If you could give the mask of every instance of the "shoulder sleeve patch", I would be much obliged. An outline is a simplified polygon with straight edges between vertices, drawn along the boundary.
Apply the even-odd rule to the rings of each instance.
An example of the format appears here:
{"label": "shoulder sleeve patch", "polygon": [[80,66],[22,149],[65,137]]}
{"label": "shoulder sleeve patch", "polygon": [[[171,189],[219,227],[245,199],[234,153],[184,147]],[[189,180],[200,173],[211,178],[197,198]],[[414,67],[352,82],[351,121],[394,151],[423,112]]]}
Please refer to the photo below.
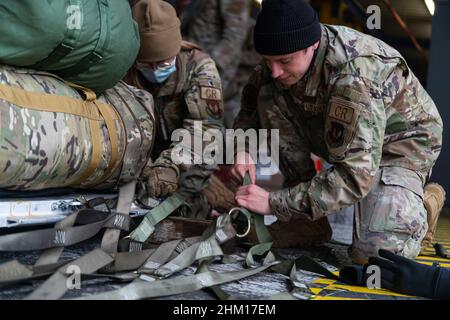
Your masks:
{"label": "shoulder sleeve patch", "polygon": [[346,124],[352,124],[356,115],[356,108],[354,103],[339,97],[333,97],[331,101],[328,116],[334,119],[342,122]]}
{"label": "shoulder sleeve patch", "polygon": [[220,101],[222,98],[221,90],[217,88],[204,86],[201,86],[200,89],[200,98],[206,100],[211,100]]}

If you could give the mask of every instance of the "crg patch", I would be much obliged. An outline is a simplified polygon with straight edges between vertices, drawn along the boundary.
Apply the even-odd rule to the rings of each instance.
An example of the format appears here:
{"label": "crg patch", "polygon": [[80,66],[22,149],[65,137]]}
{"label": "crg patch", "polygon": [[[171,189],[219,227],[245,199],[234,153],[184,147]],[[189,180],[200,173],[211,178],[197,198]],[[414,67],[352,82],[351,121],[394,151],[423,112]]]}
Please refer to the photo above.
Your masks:
{"label": "crg patch", "polygon": [[200,86],[200,98],[206,100],[212,100],[219,101],[222,99],[221,90],[213,87]]}
{"label": "crg patch", "polygon": [[351,143],[355,135],[356,125],[361,109],[361,105],[338,96],[335,96],[331,98],[328,109],[325,127],[325,136],[326,142],[332,153],[339,154],[343,153]]}
{"label": "crg patch", "polygon": [[353,122],[355,115],[355,108],[353,103],[339,97],[333,97],[331,101],[331,105],[329,111],[328,116],[334,119],[349,125]]}

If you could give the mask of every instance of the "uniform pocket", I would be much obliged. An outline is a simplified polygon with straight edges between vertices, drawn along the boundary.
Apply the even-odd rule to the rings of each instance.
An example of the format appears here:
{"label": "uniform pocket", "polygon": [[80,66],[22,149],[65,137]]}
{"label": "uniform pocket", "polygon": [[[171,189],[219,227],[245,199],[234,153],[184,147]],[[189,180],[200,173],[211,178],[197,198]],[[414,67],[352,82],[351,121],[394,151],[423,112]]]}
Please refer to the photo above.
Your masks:
{"label": "uniform pocket", "polygon": [[390,232],[403,233],[412,235],[421,230],[426,222],[426,212],[423,203],[423,189],[421,180],[417,174],[411,170],[395,167],[386,167],[382,169],[382,173],[380,185],[381,191],[374,207],[369,226],[369,230],[375,232]]}

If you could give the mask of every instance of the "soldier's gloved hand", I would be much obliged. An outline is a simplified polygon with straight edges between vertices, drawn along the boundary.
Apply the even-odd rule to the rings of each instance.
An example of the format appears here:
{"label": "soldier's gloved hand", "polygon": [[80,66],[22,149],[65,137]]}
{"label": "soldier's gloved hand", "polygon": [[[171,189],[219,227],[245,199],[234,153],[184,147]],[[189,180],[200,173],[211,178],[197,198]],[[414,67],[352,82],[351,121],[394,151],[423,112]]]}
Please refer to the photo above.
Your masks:
{"label": "soldier's gloved hand", "polygon": [[172,168],[168,167],[157,166],[147,169],[145,173],[148,177],[147,181],[148,187],[148,197],[164,197],[170,195],[175,192],[178,188],[178,179],[176,171]]}
{"label": "soldier's gloved hand", "polygon": [[425,297],[435,299],[450,299],[450,270],[445,268],[425,265],[416,262],[407,258],[395,254],[387,250],[379,249],[379,255],[385,259],[377,257],[369,257],[369,265],[376,265],[380,267],[381,275],[381,287],[404,294]]}

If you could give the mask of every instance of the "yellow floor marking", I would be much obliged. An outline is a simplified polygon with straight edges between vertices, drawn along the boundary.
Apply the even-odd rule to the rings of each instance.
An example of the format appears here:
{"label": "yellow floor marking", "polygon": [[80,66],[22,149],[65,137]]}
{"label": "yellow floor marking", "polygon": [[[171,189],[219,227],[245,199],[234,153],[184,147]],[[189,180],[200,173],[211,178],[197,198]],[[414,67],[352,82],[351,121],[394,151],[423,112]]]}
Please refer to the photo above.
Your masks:
{"label": "yellow floor marking", "polygon": [[347,298],[343,297],[327,296],[317,296],[311,300],[359,300],[359,301],[363,300],[367,300],[368,299],[358,298]]}
{"label": "yellow floor marking", "polygon": [[404,295],[383,289],[369,289],[365,287],[352,286],[346,285],[333,284],[323,289],[326,290],[344,290],[359,293],[375,294],[380,295],[394,296],[405,297],[412,297],[410,296]]}
{"label": "yellow floor marking", "polygon": [[337,281],[332,279],[330,279],[320,278],[315,280],[311,283],[318,284],[324,284],[328,285],[332,284]]}
{"label": "yellow floor marking", "polygon": [[450,263],[450,260],[445,258],[437,257],[422,256],[418,256],[417,259],[426,260],[437,261],[446,263]]}

